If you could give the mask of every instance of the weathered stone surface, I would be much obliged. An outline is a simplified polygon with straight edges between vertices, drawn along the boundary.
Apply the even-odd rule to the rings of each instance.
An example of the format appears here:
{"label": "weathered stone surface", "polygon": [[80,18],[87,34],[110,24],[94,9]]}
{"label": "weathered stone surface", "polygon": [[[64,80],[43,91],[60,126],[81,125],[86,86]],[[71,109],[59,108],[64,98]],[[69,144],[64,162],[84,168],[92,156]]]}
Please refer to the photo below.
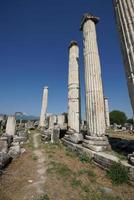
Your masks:
{"label": "weathered stone surface", "polygon": [[134,166],[134,151],[133,153],[128,155],[128,162],[132,165]]}
{"label": "weathered stone surface", "polygon": [[18,157],[19,157],[19,156],[21,153],[21,149],[19,145],[14,146],[10,147],[8,154],[8,155],[14,159]]}
{"label": "weathered stone surface", "polygon": [[[68,84],[68,129],[70,132],[70,134],[73,133],[79,133],[80,131],[80,88],[79,71],[79,49],[76,41],[72,41],[69,47],[69,67]],[[71,129],[73,131],[70,131]]]}
{"label": "weathered stone surface", "polygon": [[47,129],[47,130],[41,132],[41,140],[45,142],[51,141],[51,138],[52,130]]}
{"label": "weathered stone surface", "polygon": [[53,130],[53,129],[55,125],[56,123],[57,125],[57,115],[50,115],[49,118],[49,129]]}
{"label": "weathered stone surface", "polygon": [[109,107],[108,98],[106,97],[104,97],[104,106],[105,114],[105,118],[106,128],[108,129],[110,126],[110,120],[109,111]]}
{"label": "weathered stone surface", "polygon": [[99,146],[91,145],[87,143],[84,143],[83,141],[82,146],[83,146],[87,148],[93,150],[91,151],[99,152],[106,151],[108,147],[106,146]]}
{"label": "weathered stone surface", "polygon": [[107,141],[107,137],[106,136],[98,137],[90,136],[86,135],[85,137],[87,140],[100,141]]}
{"label": "weathered stone surface", "polygon": [[34,122],[33,121],[29,121],[25,124],[25,128],[29,130],[31,130],[35,129],[34,124]]}
{"label": "weathered stone surface", "polygon": [[27,137],[23,137],[15,136],[14,135],[13,142],[20,142],[18,143],[22,142],[26,142],[27,141]]}
{"label": "weathered stone surface", "polygon": [[42,105],[40,118],[39,125],[41,127],[45,127],[46,114],[48,101],[48,87],[46,87],[48,86],[44,87],[42,101]]}
{"label": "weathered stone surface", "polygon": [[96,25],[99,20],[99,18],[94,16],[93,15],[88,13],[89,14],[85,14],[82,20],[81,27],[81,31],[83,31],[83,35],[84,39],[83,38],[84,44],[84,55],[85,81],[86,101],[86,112],[87,130],[87,134],[93,136],[97,136],[99,137],[104,135],[105,133],[106,125],[105,127],[104,107],[104,101],[103,90],[101,74],[101,67],[98,48],[96,30],[95,23]]}
{"label": "weathered stone surface", "polygon": [[97,141],[93,140],[84,140],[83,142],[90,145],[100,146],[104,146],[109,145],[108,141],[101,141],[95,140]]}
{"label": "weathered stone surface", "polygon": [[60,128],[56,127],[55,127],[52,132],[51,135],[51,143],[59,143],[60,135]]}
{"label": "weathered stone surface", "polygon": [[15,135],[16,124],[16,120],[14,115],[10,115],[12,116],[8,116],[6,127],[6,134],[11,135]]}
{"label": "weathered stone surface", "polygon": [[65,139],[70,141],[76,144],[80,143],[84,140],[83,135],[78,133],[75,133],[71,135],[65,135],[64,139],[65,137]]}
{"label": "weathered stone surface", "polygon": [[122,53],[123,54],[123,58],[125,69],[126,74],[127,82],[129,93],[130,98],[133,111],[134,113],[134,1],[126,0],[114,0],[114,5],[115,9],[116,17],[117,24],[120,36]]}
{"label": "weathered stone surface", "polygon": [[7,153],[8,149],[8,145],[7,141],[0,141],[0,152],[5,153]]}
{"label": "weathered stone surface", "polygon": [[11,161],[13,159],[6,153],[1,153],[0,151],[0,170],[4,169]]}

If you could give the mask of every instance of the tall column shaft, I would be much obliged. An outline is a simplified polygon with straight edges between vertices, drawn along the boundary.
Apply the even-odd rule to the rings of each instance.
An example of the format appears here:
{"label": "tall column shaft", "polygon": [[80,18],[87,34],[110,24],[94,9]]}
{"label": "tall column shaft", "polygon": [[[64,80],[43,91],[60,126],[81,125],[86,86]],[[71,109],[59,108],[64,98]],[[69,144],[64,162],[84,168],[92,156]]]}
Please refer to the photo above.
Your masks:
{"label": "tall column shaft", "polygon": [[103,136],[105,133],[105,128],[104,105],[104,100],[102,83],[101,72],[101,68],[99,55],[97,42],[96,29],[95,25],[99,20],[98,18],[93,16],[89,14],[85,14],[83,18],[81,25],[81,30],[83,31],[84,43],[84,56],[85,76],[85,80],[86,100],[86,110],[87,130],[87,134],[91,136]]}
{"label": "tall column shaft", "polygon": [[48,87],[44,87],[42,101],[42,105],[40,119],[39,125],[40,127],[44,127],[45,125],[46,115],[48,100]]}
{"label": "tall column shaft", "polygon": [[74,41],[72,41],[69,47],[69,68],[68,85],[68,128],[70,132],[71,130],[78,133],[80,132],[80,90],[79,73],[79,65],[78,61],[79,57],[79,49],[77,43]]}
{"label": "tall column shaft", "polygon": [[109,111],[109,107],[108,98],[104,97],[104,102],[105,112],[105,116],[106,128],[109,128],[110,126],[110,122]]}
{"label": "tall column shaft", "polygon": [[116,19],[120,37],[121,44],[121,48],[124,62],[126,76],[129,94],[132,107],[134,114],[134,1],[132,0],[114,0],[114,6],[116,15]]}

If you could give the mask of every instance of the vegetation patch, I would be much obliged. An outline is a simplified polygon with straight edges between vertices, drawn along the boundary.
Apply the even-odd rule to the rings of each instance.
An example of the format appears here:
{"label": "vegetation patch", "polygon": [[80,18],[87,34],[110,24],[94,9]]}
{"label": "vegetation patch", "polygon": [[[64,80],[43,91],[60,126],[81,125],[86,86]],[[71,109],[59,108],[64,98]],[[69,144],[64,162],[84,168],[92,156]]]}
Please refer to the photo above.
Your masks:
{"label": "vegetation patch", "polygon": [[81,180],[80,180],[75,177],[74,177],[71,182],[71,186],[74,188],[80,187],[82,183],[81,184]]}
{"label": "vegetation patch", "polygon": [[78,171],[78,175],[82,175],[85,174],[89,176],[90,177],[96,177],[96,175],[92,170],[88,169],[81,169]]}
{"label": "vegetation patch", "polygon": [[36,199],[37,200],[50,200],[47,194],[44,195]]}
{"label": "vegetation patch", "polygon": [[88,153],[84,153],[79,155],[79,160],[83,163],[91,163],[91,159],[92,160],[89,155],[86,154]]}
{"label": "vegetation patch", "polygon": [[32,156],[32,159],[36,161],[37,159],[38,161],[38,158],[34,153]]}
{"label": "vegetation patch", "polygon": [[119,162],[120,163],[115,163],[112,165],[111,166],[108,172],[108,176],[112,181],[113,184],[117,185],[125,183],[128,181],[128,172],[124,166]]}
{"label": "vegetation patch", "polygon": [[62,177],[66,177],[70,176],[70,175],[72,172],[66,164],[59,163],[52,161],[51,163],[50,161],[50,166],[47,171],[49,173],[53,173],[54,172]]}

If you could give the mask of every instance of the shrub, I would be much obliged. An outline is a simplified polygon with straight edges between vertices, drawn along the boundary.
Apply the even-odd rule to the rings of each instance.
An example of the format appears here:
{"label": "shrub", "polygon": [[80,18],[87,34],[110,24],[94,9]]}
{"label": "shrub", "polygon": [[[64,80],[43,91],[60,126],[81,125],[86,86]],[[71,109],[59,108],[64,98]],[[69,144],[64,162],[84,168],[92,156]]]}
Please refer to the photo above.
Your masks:
{"label": "shrub", "polygon": [[125,183],[128,181],[128,172],[124,166],[119,162],[118,163],[114,163],[113,166],[112,164],[108,172],[108,177],[111,179],[113,184],[117,185]]}

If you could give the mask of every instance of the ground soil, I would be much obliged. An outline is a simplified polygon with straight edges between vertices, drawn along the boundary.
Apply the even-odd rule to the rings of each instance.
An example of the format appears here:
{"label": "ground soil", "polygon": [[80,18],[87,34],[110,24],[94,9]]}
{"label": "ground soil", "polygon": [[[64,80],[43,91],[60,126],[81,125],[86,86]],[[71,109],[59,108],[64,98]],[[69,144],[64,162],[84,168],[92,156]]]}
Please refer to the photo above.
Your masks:
{"label": "ground soil", "polygon": [[[18,158],[11,163],[3,173],[0,182],[0,200],[38,200],[48,200],[46,199],[55,200],[102,200],[100,199],[107,200],[105,199],[114,200],[118,199],[125,200],[133,200],[134,194],[134,188],[128,184],[124,184],[120,186],[113,186],[106,174],[106,172],[100,169],[92,163],[82,163],[79,157],[62,146],[62,144],[58,145],[47,144],[41,143],[38,131],[31,132],[30,141],[25,146],[26,151]],[[45,197],[41,199],[40,196],[47,194],[47,198]]]}

